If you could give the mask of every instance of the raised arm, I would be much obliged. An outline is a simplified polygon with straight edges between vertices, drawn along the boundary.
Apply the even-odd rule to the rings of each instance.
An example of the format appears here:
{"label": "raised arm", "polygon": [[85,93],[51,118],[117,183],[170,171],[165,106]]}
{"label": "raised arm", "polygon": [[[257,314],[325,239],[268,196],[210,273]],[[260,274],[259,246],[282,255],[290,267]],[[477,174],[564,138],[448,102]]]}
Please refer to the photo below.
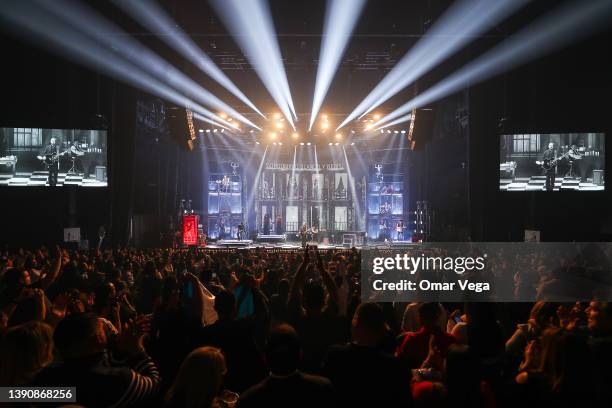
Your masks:
{"label": "raised arm", "polygon": [[327,290],[330,297],[330,300],[336,303],[338,302],[338,289],[334,280],[329,273],[325,267],[324,267],[322,258],[320,254],[316,248],[317,262],[317,268],[322,277],[323,282]]}
{"label": "raised arm", "polygon": [[55,261],[51,267],[48,271],[44,278],[41,279],[40,284],[42,289],[45,290],[53,284],[57,279],[59,277],[62,266],[62,252],[61,248],[57,245],[56,250],[57,252]]}
{"label": "raised arm", "polygon": [[309,256],[308,247],[307,245],[304,251],[303,260],[299,267],[295,276],[292,282],[289,298],[289,303],[301,300],[301,295],[305,277],[306,270],[309,262]]}

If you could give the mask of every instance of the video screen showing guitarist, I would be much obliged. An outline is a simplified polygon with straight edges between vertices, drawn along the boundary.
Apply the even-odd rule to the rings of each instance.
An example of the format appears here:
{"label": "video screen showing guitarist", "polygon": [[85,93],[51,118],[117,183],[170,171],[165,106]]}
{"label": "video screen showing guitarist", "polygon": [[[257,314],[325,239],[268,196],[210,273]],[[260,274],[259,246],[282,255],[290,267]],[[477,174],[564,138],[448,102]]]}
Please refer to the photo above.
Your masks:
{"label": "video screen showing guitarist", "polygon": [[[556,173],[557,167],[555,162],[556,156],[556,152],[554,149],[554,143],[548,143],[548,147],[543,153],[542,160],[544,164],[544,170],[546,177],[546,182],[545,187],[546,191],[553,191],[554,189]],[[549,166],[549,163],[554,164],[554,165]]]}
{"label": "video screen showing guitarist", "polygon": [[44,149],[41,154],[46,165],[49,173],[48,178],[48,182],[49,186],[56,186],[57,184],[59,169],[59,164],[60,148],[55,137],[49,139],[49,143]]}

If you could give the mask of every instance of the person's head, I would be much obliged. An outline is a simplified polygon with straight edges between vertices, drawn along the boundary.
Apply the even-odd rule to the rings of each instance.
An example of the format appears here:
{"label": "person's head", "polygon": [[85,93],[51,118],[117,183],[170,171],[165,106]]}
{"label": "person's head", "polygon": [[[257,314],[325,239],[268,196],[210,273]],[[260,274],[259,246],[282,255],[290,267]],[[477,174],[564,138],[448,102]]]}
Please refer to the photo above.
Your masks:
{"label": "person's head", "polygon": [[68,316],[60,322],[55,331],[54,340],[57,349],[64,360],[76,360],[102,352],[106,348],[107,342],[106,334],[101,320],[94,313],[75,313]]}
{"label": "person's head", "polygon": [[214,303],[214,307],[219,316],[220,319],[230,319],[235,317],[237,310],[236,299],[233,293],[226,290],[222,290],[216,295]]}
{"label": "person's head", "polygon": [[554,143],[550,142],[548,145],[548,149],[551,149],[551,151],[554,147]]}
{"label": "person's head", "polygon": [[552,324],[557,320],[557,316],[556,312],[557,306],[551,302],[537,301],[531,309],[529,323],[536,328],[541,330]]}
{"label": "person's head", "polygon": [[319,313],[323,308],[325,300],[325,292],[323,286],[318,282],[314,281],[310,281],[305,284],[303,288],[303,304],[305,309],[308,314]]}
{"label": "person's head", "polygon": [[601,333],[605,334],[612,333],[612,308],[609,302],[597,301],[592,301],[587,309],[588,325],[589,330],[596,333]]}
{"label": "person's head", "polygon": [[53,329],[45,323],[38,321],[33,321],[9,328],[0,339],[0,383],[4,386],[18,386],[28,384],[40,370],[52,361],[53,357]]}
{"label": "person's head", "polygon": [[290,283],[288,279],[281,279],[278,284],[278,294],[285,298],[289,296],[288,295],[290,290]]}
{"label": "person's head", "polygon": [[367,302],[359,305],[354,314],[352,322],[352,333],[353,339],[356,343],[369,346],[376,346],[385,332],[386,326],[384,312],[381,306],[372,302]]}
{"label": "person's head", "polygon": [[194,350],[186,357],[181,366],[174,382],[166,395],[166,399],[171,406],[178,406],[188,408],[196,408],[211,407],[212,403],[219,392],[222,385],[224,376],[227,371],[225,359],[220,349],[212,347],[201,347]]}
{"label": "person's head", "polygon": [[423,302],[419,307],[418,312],[419,322],[421,326],[428,328],[432,328],[437,326],[437,322],[440,315],[440,305],[436,302]]}
{"label": "person's head", "polygon": [[272,329],[270,336],[265,348],[265,356],[271,372],[276,375],[287,375],[293,373],[298,367],[301,356],[301,345],[296,331],[289,324],[283,324]]}

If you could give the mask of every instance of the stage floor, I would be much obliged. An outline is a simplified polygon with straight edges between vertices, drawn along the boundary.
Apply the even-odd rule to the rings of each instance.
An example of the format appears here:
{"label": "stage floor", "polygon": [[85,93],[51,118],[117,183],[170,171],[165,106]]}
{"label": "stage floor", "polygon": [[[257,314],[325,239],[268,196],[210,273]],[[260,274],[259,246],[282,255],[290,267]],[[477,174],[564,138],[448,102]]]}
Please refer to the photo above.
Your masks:
{"label": "stage floor", "polygon": [[[260,242],[248,240],[244,240],[240,241],[236,240],[224,240],[207,244],[206,248],[213,249],[228,249],[226,248],[241,249],[270,248],[287,249],[294,250],[302,248],[300,242]],[[362,249],[373,248],[371,249],[382,248],[387,249],[392,247],[394,248],[406,246],[412,246],[417,244],[410,241],[395,241],[391,242],[374,242],[363,245],[355,245],[355,249]],[[315,241],[311,241],[306,244],[310,246],[316,245],[320,249],[324,250],[335,249],[349,249],[353,247],[346,247],[341,244],[326,244],[318,243]]]}
{"label": "stage floor", "polygon": [[[14,174],[0,174],[0,186],[47,186],[48,172],[46,171],[37,171],[33,172],[17,172]],[[107,181],[99,181],[93,176],[85,178],[83,174],[68,174],[64,172],[59,172],[58,177],[57,186],[74,185],[84,187],[107,187]]]}
{"label": "stage floor", "polygon": [[[505,191],[545,191],[546,176],[533,176],[531,177],[517,177],[514,179],[500,179],[500,190]],[[579,179],[566,177],[556,177],[555,182],[554,191],[572,191],[604,191],[604,185],[598,185],[591,182],[581,182]]]}

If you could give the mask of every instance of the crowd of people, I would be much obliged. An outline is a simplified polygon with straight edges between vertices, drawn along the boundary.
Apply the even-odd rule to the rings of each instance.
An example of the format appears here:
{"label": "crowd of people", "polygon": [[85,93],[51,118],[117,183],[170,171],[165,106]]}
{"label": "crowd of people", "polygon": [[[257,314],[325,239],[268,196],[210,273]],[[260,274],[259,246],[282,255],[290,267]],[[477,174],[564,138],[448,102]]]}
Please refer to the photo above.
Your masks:
{"label": "crowd of people", "polygon": [[357,406],[426,407],[585,406],[609,406],[612,395],[612,309],[608,301],[595,299],[588,303],[499,303],[373,302],[360,298],[360,253],[354,249],[319,250],[310,246],[302,250],[261,249],[138,249],[74,250],[44,247],[34,250],[3,250],[0,261],[0,387],[76,387],[76,405],[87,407],[129,406],[164,407],[353,407]]}

